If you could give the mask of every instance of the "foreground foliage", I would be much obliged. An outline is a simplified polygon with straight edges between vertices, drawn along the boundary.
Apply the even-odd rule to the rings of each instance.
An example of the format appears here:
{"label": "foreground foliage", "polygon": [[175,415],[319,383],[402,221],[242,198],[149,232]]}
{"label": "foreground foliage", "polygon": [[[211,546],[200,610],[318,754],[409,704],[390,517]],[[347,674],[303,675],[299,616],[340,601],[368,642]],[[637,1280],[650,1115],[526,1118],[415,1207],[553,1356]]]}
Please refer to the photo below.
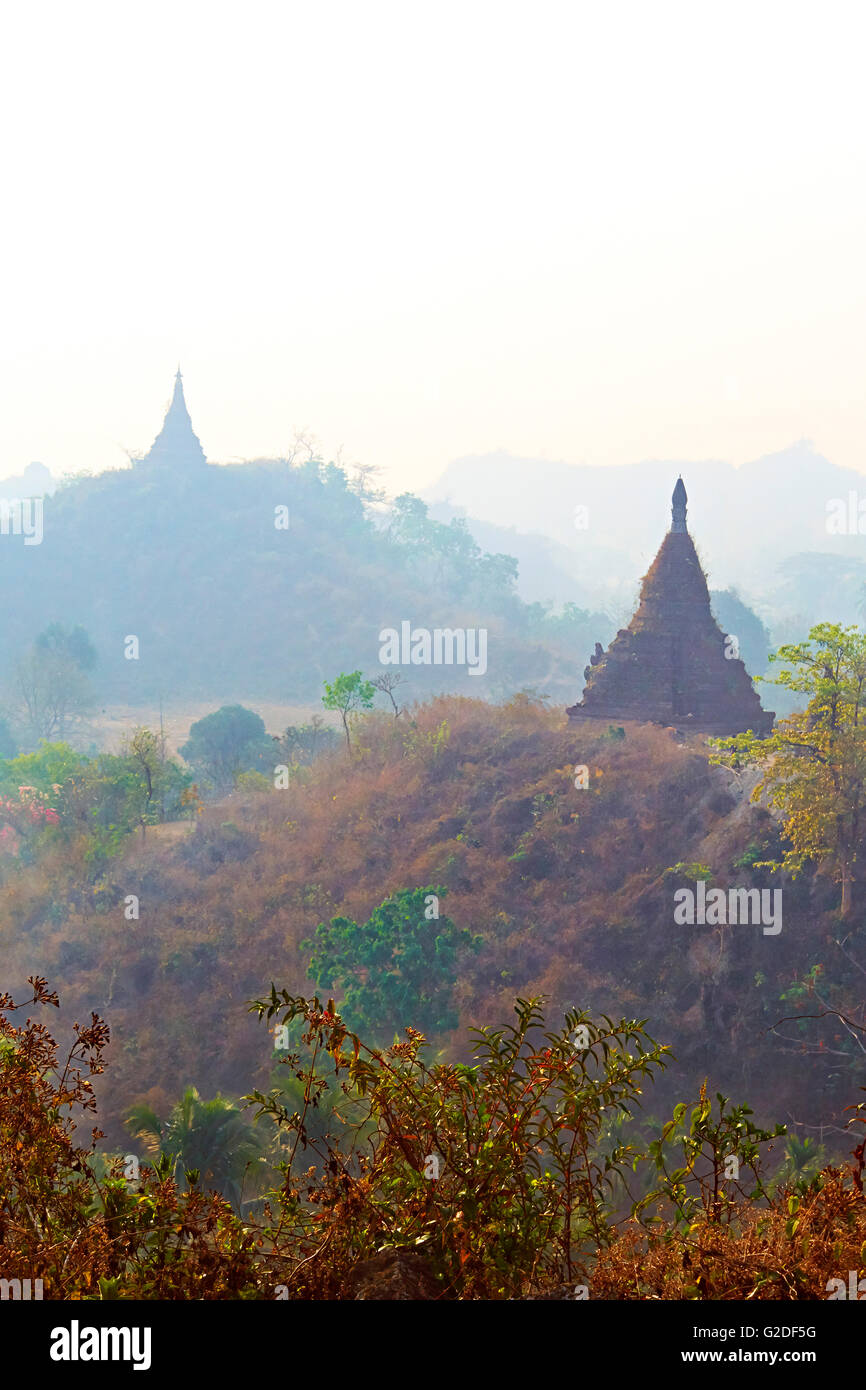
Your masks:
{"label": "foreground foliage", "polygon": [[[254,1291],[253,1234],[242,1227],[222,1197],[194,1189],[180,1193],[166,1161],[142,1167],[138,1179],[126,1180],[118,1170],[100,1180],[91,1163],[101,1132],[95,1125],[87,1148],[75,1141],[76,1122],[96,1111],[90,1077],[102,1071],[109,1028],[94,1014],[88,1027],[75,1026],[76,1039],[63,1063],[58,1062],[57,1045],[43,1023],[30,1020],[18,1028],[7,1017],[17,1008],[7,994],[0,997],[0,1263],[4,1279],[42,1279],[48,1298],[237,1298]],[[57,1008],[60,1002],[41,979],[33,978],[30,1004]]]}
{"label": "foreground foliage", "polygon": [[[411,1028],[387,1049],[369,1048],[345,1026],[333,1007],[273,989],[251,1009],[301,1033],[304,1050],[282,1062],[301,1084],[297,1109],[284,1105],[288,1089],[247,1097],[259,1117],[276,1124],[275,1183],[266,1198],[241,1216],[191,1168],[177,1169],[193,1150],[180,1139],[195,1135],[195,1107],[206,1113],[216,1164],[216,1130],[235,1131],[234,1109],[201,1105],[191,1091],[167,1127],[138,1116],[159,1151],[150,1165],[99,1156],[97,1126],[86,1146],[76,1140],[77,1127],[95,1111],[91,1078],[102,1071],[109,1029],[97,1016],[79,1028],[65,1062],[42,1021],[11,1022],[17,1007],[7,995],[0,998],[0,1267],[5,1280],[42,1279],[46,1298],[91,1299],[375,1298],[377,1272],[392,1258],[413,1275],[397,1296],[459,1299],[548,1297],[722,1299],[825,1299],[866,1264],[865,1144],[858,1143],[853,1166],[810,1171],[806,1164],[774,1191],[764,1182],[762,1152],[777,1134],[753,1126],[748,1108],[702,1093],[691,1107],[682,1102],[657,1138],[646,1144],[634,1122],[644,1088],[671,1060],[668,1048],[649,1039],[640,1020],[599,1020],[572,1009],[559,1031],[547,1031],[538,1000],[518,1000],[514,1024],[478,1031],[471,1065],[427,1062],[423,1036]],[[28,1006],[58,1007],[44,980],[34,977]],[[327,1126],[313,1122],[327,1094],[332,1104]],[[866,1125],[863,1105],[853,1107],[852,1124]]]}

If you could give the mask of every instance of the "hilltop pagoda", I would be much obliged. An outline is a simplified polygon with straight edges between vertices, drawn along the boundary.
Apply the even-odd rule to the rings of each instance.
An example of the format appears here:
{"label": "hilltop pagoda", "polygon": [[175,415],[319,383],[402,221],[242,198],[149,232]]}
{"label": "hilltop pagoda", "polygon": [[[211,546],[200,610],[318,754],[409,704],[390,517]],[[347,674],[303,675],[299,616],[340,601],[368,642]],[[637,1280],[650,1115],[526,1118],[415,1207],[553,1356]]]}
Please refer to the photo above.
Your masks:
{"label": "hilltop pagoda", "polygon": [[605,653],[598,642],[584,674],[587,682],[581,702],[567,709],[569,719],[596,718],[654,722],[726,737],[747,730],[763,736],[771,731],[775,713],[764,710],[742,661],[735,654],[735,644],[722,632],[713,616],[706,579],[686,523],[687,493],[680,477],[672,495],[672,525],[642,583],[639,605],[627,629],[621,629]]}
{"label": "hilltop pagoda", "polygon": [[163,426],[146,456],[134,460],[137,466],[146,466],[183,474],[199,471],[208,465],[201,443],[194,431],[184,397],[181,372],[178,366],[171,402],[165,416]]}

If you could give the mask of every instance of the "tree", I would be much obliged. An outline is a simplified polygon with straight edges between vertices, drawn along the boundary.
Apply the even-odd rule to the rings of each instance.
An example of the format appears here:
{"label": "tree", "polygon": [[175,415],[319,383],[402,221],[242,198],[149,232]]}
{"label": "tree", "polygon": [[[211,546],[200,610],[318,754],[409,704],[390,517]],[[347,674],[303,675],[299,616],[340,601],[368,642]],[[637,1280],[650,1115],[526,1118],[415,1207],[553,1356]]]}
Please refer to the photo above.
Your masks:
{"label": "tree", "polygon": [[386,695],[389,699],[394,710],[394,715],[396,719],[402,711],[394,698],[394,692],[404,681],[404,676],[399,672],[386,671],[373,679],[372,684],[377,691]]}
{"label": "tree", "polygon": [[278,755],[290,765],[307,765],[313,762],[318,754],[330,748],[338,741],[339,735],[334,729],[327,725],[321,715],[312,715],[310,723],[298,726],[288,726],[282,736],[272,736]]}
{"label": "tree", "polygon": [[273,744],[266,734],[264,722],[258,714],[240,705],[222,707],[193,724],[189,732],[189,739],[180,750],[181,755],[192,767],[201,784],[220,794],[230,791],[239,771],[270,771],[273,757]]}
{"label": "tree", "polygon": [[806,710],[792,714],[780,722],[769,737],[758,738],[750,732],[714,742],[720,751],[712,760],[736,767],[749,760],[764,770],[751,798],[757,802],[766,790],[771,804],[781,809],[783,828],[790,844],[781,861],[768,867],[790,869],[795,876],[808,860],[827,863],[841,887],[841,913],[844,918],[851,913],[859,851],[866,823],[866,636],[857,628],[823,623],[812,628],[807,641],[781,647],[769,658],[783,667],[772,683],[809,696]]}
{"label": "tree", "polygon": [[127,1113],[126,1124],[133,1136],[142,1138],[152,1154],[164,1153],[172,1162],[172,1167],[185,1175],[190,1185],[218,1191],[238,1209],[244,1200],[257,1195],[265,1172],[265,1143],[261,1135],[255,1131],[234,1103],[219,1095],[209,1101],[202,1101],[196,1087],[189,1086],[172,1110],[167,1121],[162,1122],[151,1108],[144,1104],[134,1105]]}
{"label": "tree", "polygon": [[143,805],[141,813],[141,824],[144,829],[158,779],[162,755],[161,740],[154,732],[139,726],[125,744],[124,751],[140,771],[143,782]]}
{"label": "tree", "polygon": [[62,624],[56,622],[49,625],[36,639],[36,648],[42,652],[63,656],[73,662],[81,671],[89,672],[96,666],[97,654],[85,629],[78,624],[68,632]]}
{"label": "tree", "polygon": [[341,673],[332,684],[324,683],[325,691],[322,702],[326,709],[340,712],[348,748],[351,753],[350,717],[360,710],[372,708],[375,691],[374,683],[364,679],[361,671],[357,670],[349,674]]}
{"label": "tree", "polygon": [[309,974],[321,990],[342,989],[347,1020],[381,1039],[392,1038],[409,1017],[422,1031],[439,1033],[455,1028],[459,1019],[452,1000],[459,956],[476,945],[469,931],[459,929],[449,917],[439,915],[439,904],[447,888],[404,890],[382,903],[363,926],[343,916],[318,925],[314,939],[302,944],[311,951]]}
{"label": "tree", "polygon": [[14,790],[23,785],[31,786],[42,792],[50,792],[84,769],[88,760],[65,742],[50,743],[42,738],[36,751],[19,755],[9,760],[0,771],[0,789]]}
{"label": "tree", "polygon": [[60,623],[53,623],[38,636],[30,649],[17,665],[13,680],[13,699],[35,738],[62,739],[70,722],[81,717],[91,709],[94,701],[88,673],[96,663],[96,653],[83,627],[76,627],[68,632]]}
{"label": "tree", "polygon": [[[279,1094],[252,1093],[249,1099],[295,1138],[293,1154],[324,1082],[341,1082],[365,1099],[369,1120],[359,1132],[346,1125],[347,1147],[329,1134],[314,1149],[321,1158],[313,1180],[304,1154],[302,1183],[286,1163],[280,1225],[267,1233],[278,1253],[290,1246],[293,1297],[340,1297],[340,1270],[393,1247],[421,1252],[434,1282],[428,1297],[509,1298],[586,1279],[591,1256],[615,1234],[610,1190],[615,1176],[624,1179],[640,1155],[624,1143],[601,1155],[597,1146],[613,1114],[633,1115],[647,1082],[664,1069],[670,1049],[654,1042],[636,1020],[594,1022],[587,1012],[570,1010],[560,1030],[548,1031],[538,999],[518,1000],[513,1025],[475,1030],[469,1063],[428,1061],[423,1036],[411,1026],[389,1049],[371,1048],[349,1030],[332,1005],[293,996],[272,986],[270,999],[254,1001],[252,1011],[288,1025],[301,1018],[312,1062],[306,1072],[303,1113],[289,1113]],[[300,1191],[313,1192],[312,1215],[305,1211]]]}
{"label": "tree", "polygon": [[65,743],[40,741],[39,749],[0,764],[0,798],[8,811],[11,797],[21,803],[26,825],[59,824],[63,832],[84,838],[78,843],[92,872],[121,847],[123,840],[137,829],[159,822],[182,818],[188,812],[191,773],[176,759],[165,756],[161,736],[145,728],[136,728],[118,755],[105,753],[90,759]]}
{"label": "tree", "polygon": [[410,493],[404,493],[394,499],[387,529],[388,535],[401,544],[412,548],[414,552],[427,549],[431,524],[428,519],[428,506],[421,499]]}
{"label": "tree", "polygon": [[353,476],[348,488],[365,503],[382,503],[386,496],[384,488],[375,486],[376,475],[382,471],[379,465],[355,463]]}
{"label": "tree", "polygon": [[[165,821],[166,817],[179,814],[183,805],[182,796],[191,783],[191,774],[182,769],[178,762],[166,756],[164,736],[144,727],[137,727],[129,738],[125,740],[116,767],[125,762],[131,774],[129,789],[130,810],[144,832],[147,824]],[[101,772],[107,771],[107,758],[101,760]]]}
{"label": "tree", "polygon": [[809,1136],[801,1140],[797,1135],[792,1133],[786,1137],[785,1150],[785,1158],[772,1178],[775,1191],[790,1185],[801,1192],[828,1163],[824,1145]]}

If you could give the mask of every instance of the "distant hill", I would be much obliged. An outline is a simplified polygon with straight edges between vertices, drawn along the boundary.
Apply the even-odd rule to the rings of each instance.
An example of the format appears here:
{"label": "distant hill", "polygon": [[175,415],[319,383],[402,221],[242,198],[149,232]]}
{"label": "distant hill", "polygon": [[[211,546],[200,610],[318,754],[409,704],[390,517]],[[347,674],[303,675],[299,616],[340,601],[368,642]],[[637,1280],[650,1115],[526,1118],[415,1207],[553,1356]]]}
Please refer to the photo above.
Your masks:
{"label": "distant hill", "polygon": [[[670,522],[670,494],[680,472],[689,493],[689,525],[713,589],[735,587],[771,628],[795,621],[801,628],[821,619],[856,622],[862,597],[860,565],[866,558],[866,534],[831,534],[827,528],[829,505],[854,493],[866,504],[866,476],[834,465],[805,441],[737,468],[721,461],[683,462],[650,461],[619,467],[593,467],[495,453],[456,459],[424,496],[434,509],[465,516],[473,534],[490,525],[519,532],[524,539],[511,542],[538,550],[538,536],[556,541],[555,570],[534,580],[536,592],[557,591],[562,571],[581,578],[581,603],[603,607],[611,592],[626,598],[648,567]],[[835,598],[833,610],[822,607],[826,598],[808,581],[792,583],[791,561],[805,551],[818,553],[811,572],[820,571]],[[586,529],[575,526],[575,508],[587,508]]]}
{"label": "distant hill", "polygon": [[11,475],[0,479],[0,498],[9,499],[48,496],[55,491],[57,484],[50,471],[45,465],[39,462],[30,462],[20,475]]}
{"label": "distant hill", "polygon": [[[290,701],[319,700],[323,683],[342,671],[381,673],[379,633],[407,622],[426,629],[483,627],[488,630],[486,672],[471,677],[465,665],[402,665],[408,699],[434,691],[459,690],[497,698],[525,685],[548,691],[562,703],[579,695],[584,666],[596,640],[609,641],[614,626],[606,616],[572,610],[565,620],[548,621],[544,610],[517,598],[513,564],[507,557],[484,554],[461,525],[439,526],[426,519],[424,505],[411,500],[398,528],[393,517],[383,523],[351,488],[341,468],[314,460],[299,465],[269,460],[183,472],[140,466],[66,481],[44,501],[43,542],[27,545],[20,534],[0,538],[0,629],[7,687],[17,659],[51,621],[85,627],[100,657],[93,679],[101,700],[139,705],[160,698],[213,699],[217,706],[239,697]],[[139,658],[127,659],[129,636],[138,637]]]}
{"label": "distant hill", "polygon": [[591,555],[582,552],[579,546],[564,544],[548,535],[496,523],[482,517],[468,515],[464,507],[457,507],[448,502],[431,502],[430,516],[447,523],[457,519],[465,524],[479,545],[487,551],[501,551],[513,556],[519,563],[518,592],[525,601],[559,604],[573,602],[584,608],[599,609],[610,614],[620,626],[629,620],[640,586],[619,551],[594,549]]}

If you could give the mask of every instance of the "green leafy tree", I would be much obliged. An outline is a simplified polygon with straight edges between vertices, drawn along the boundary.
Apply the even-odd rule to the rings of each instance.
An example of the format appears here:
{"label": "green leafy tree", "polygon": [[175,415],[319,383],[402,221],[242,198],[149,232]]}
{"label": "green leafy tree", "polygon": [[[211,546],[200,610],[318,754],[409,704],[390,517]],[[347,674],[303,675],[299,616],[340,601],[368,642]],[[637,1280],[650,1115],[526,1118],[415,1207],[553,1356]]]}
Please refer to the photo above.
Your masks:
{"label": "green leafy tree", "polygon": [[852,910],[859,852],[866,824],[866,638],[858,628],[824,623],[813,627],[807,641],[781,647],[770,659],[782,667],[773,683],[808,696],[807,708],[780,721],[770,736],[761,739],[749,732],[715,742],[720,752],[712,759],[738,768],[743,762],[757,763],[764,773],[751,798],[756,801],[766,792],[771,804],[781,809],[784,832],[790,844],[782,859],[770,867],[788,869],[796,876],[807,860],[827,864],[841,887],[841,915],[846,918]]}
{"label": "green leafy tree", "polygon": [[109,819],[117,820],[127,832],[137,825],[144,831],[147,825],[183,816],[182,795],[192,782],[192,775],[175,760],[167,757],[163,736],[145,727],[138,727],[124,742],[120,755],[104,755],[97,760],[97,776],[91,787],[97,799],[95,810],[97,817],[106,822],[106,811],[110,806]]}
{"label": "green leafy tree", "polygon": [[31,753],[21,754],[7,761],[0,769],[0,789],[15,789],[22,785],[31,786],[42,792],[48,793],[58,785],[62,785],[88,765],[88,759],[73,749],[68,743],[62,741],[50,742],[41,738],[38,748]]}
{"label": "green leafy tree", "polygon": [[476,946],[470,931],[458,928],[449,917],[436,915],[448,889],[440,887],[404,890],[384,901],[363,925],[342,916],[318,925],[314,938],[303,945],[311,951],[309,974],[320,989],[342,991],[347,1019],[373,1036],[384,1039],[393,1037],[410,1017],[423,1032],[443,1033],[457,1027],[458,1017],[452,998],[461,954]]}
{"label": "green leafy tree", "polygon": [[171,1160],[172,1170],[179,1170],[190,1185],[218,1191],[238,1210],[244,1201],[257,1196],[267,1172],[265,1139],[249,1123],[237,1105],[220,1095],[203,1102],[195,1087],[188,1087],[164,1123],[147,1104],[134,1105],[127,1113],[126,1123],[132,1135],[143,1139],[151,1154],[164,1154]]}
{"label": "green leafy tree", "polygon": [[376,691],[374,684],[364,678],[360,669],[348,674],[340,673],[332,684],[325,682],[325,694],[322,698],[322,702],[326,709],[339,712],[343,724],[348,750],[351,751],[350,720],[358,711],[372,708],[374,698]]}
{"label": "green leafy tree", "polygon": [[139,728],[127,739],[121,753],[88,758],[72,749],[67,743],[42,741],[35,752],[21,755],[0,765],[0,794],[15,797],[23,786],[31,803],[51,807],[58,818],[61,835],[78,837],[83,859],[92,877],[121,847],[126,838],[138,828],[166,820],[180,819],[194,813],[188,794],[193,777],[176,759],[165,756],[161,737],[148,729]]}
{"label": "green leafy tree", "polygon": [[[665,1124],[660,1138],[649,1145],[649,1153],[657,1169],[658,1186],[633,1206],[633,1215],[638,1216],[662,1197],[669,1202],[676,1222],[688,1226],[702,1212],[707,1221],[714,1223],[730,1222],[740,1199],[753,1202],[767,1195],[761,1172],[761,1147],[785,1133],[785,1125],[778,1125],[772,1130],[764,1130],[751,1123],[752,1110],[746,1105],[729,1107],[728,1098],[717,1092],[718,1113],[716,1117],[704,1083],[698,1101],[690,1110],[686,1102],[676,1104],[671,1120]],[[671,1147],[680,1151],[673,1166],[670,1162]]]}
{"label": "green leafy tree", "polygon": [[225,706],[195,722],[190,728],[189,739],[180,750],[181,755],[191,766],[200,785],[220,795],[231,790],[240,771],[271,771],[273,759],[273,742],[266,734],[264,722],[258,714],[240,705]]}
{"label": "green leafy tree", "polygon": [[124,752],[139,768],[144,787],[144,815],[153,800],[164,756],[164,743],[155,732],[144,727],[137,727],[124,745]]}
{"label": "green leafy tree", "polygon": [[802,1140],[795,1134],[789,1134],[786,1139],[784,1159],[779,1168],[773,1176],[772,1187],[775,1191],[789,1186],[802,1195],[829,1161],[824,1146],[811,1137],[806,1137]]}
{"label": "green leafy tree", "polygon": [[[421,1034],[407,1027],[407,1038],[384,1051],[369,1047],[348,1030],[332,1006],[272,989],[270,998],[250,1005],[261,1016],[306,1022],[304,1038],[314,1057],[305,1094],[315,1096],[318,1081],[341,1074],[366,1101],[369,1112],[360,1145],[350,1131],[347,1148],[328,1139],[314,1186],[303,1179],[312,1204],[304,1207],[301,1186],[288,1165],[280,1205],[281,1222],[263,1233],[279,1256],[284,1250],[294,1297],[340,1297],[340,1276],[357,1261],[393,1247],[422,1251],[438,1287],[427,1297],[509,1298],[587,1278],[592,1250],[609,1244],[614,1234],[611,1193],[640,1156],[625,1142],[599,1150],[612,1116],[638,1108],[643,1087],[666,1065],[670,1049],[652,1042],[639,1021],[594,1021],[586,1012],[571,1010],[559,1031],[546,1031],[539,1000],[518,1000],[512,1025],[474,1030],[471,1064],[428,1062]],[[278,1099],[252,1093],[260,1112],[297,1135],[301,1116],[286,1114]]]}

